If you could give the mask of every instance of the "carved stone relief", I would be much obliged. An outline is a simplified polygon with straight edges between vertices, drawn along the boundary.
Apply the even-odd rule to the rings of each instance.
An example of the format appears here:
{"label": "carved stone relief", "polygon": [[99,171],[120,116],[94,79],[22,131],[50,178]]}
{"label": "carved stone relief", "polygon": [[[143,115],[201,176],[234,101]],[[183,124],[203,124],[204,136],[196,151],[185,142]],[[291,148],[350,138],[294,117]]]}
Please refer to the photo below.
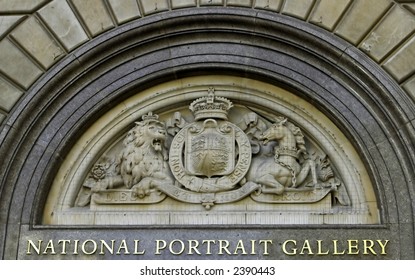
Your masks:
{"label": "carved stone relief", "polygon": [[209,225],[346,224],[379,223],[377,204],[369,177],[358,154],[343,133],[321,112],[308,102],[278,87],[257,81],[229,76],[201,76],[172,81],[141,92],[113,108],[88,129],[79,139],[61,166],[48,197],[44,212],[44,224],[67,225]]}
{"label": "carved stone relief", "polygon": [[315,203],[329,196],[334,205],[346,206],[350,205],[350,200],[344,183],[331,164],[330,158],[313,147],[307,140],[300,127],[296,126],[288,117],[276,114],[266,118],[253,111],[246,111],[236,114],[242,117],[236,122],[229,121],[229,110],[239,111],[229,99],[216,95],[213,86],[206,89],[206,96],[195,100],[188,106],[193,115],[192,119],[185,119],[180,112],[174,112],[163,121],[159,119],[158,115],[151,112],[143,116],[125,136],[123,142],[98,160],[83,183],[75,203],[75,207],[87,207],[92,204],[101,205],[134,204],[140,205],[161,203],[167,197],[185,203],[203,205],[207,211],[218,204],[227,204],[236,202],[248,197],[255,203],[264,204],[278,204]]}

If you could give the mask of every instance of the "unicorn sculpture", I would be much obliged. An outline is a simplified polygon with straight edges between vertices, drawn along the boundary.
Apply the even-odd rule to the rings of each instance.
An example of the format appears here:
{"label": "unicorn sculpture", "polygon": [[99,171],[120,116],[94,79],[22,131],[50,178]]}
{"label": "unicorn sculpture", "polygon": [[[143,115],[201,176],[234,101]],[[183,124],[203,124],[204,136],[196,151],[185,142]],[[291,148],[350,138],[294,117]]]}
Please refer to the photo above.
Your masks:
{"label": "unicorn sculpture", "polygon": [[288,188],[297,188],[303,183],[311,171],[312,183],[315,188],[319,187],[316,171],[316,163],[310,159],[306,159],[307,153],[303,134],[299,128],[292,124],[287,122],[287,119],[283,117],[277,117],[276,122],[271,125],[267,130],[262,133],[259,140],[263,141],[264,146],[271,141],[277,141],[278,144],[274,147],[274,157],[260,155],[253,161],[247,177],[247,180],[261,185],[261,193],[282,194]]}

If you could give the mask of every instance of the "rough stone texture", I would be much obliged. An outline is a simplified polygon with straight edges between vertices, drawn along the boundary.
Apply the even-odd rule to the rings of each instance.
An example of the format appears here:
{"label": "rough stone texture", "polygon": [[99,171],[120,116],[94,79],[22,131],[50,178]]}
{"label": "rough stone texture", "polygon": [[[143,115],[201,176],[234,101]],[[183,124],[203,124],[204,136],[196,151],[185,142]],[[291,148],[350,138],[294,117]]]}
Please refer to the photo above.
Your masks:
{"label": "rough stone texture", "polygon": [[374,28],[366,40],[363,41],[360,47],[363,51],[367,52],[370,57],[379,62],[407,37],[410,34],[415,30],[415,17],[407,11],[398,6],[394,6],[391,10],[379,24],[378,26]]}
{"label": "rough stone texture", "polygon": [[406,78],[414,72],[415,58],[415,36],[414,36],[405,44],[390,58],[386,61],[384,65],[385,69],[395,77],[398,82],[400,82]]}
{"label": "rough stone texture", "polygon": [[10,29],[21,20],[24,16],[0,16],[0,38],[8,32],[9,32],[9,28]]}
{"label": "rough stone texture", "polygon": [[93,37],[115,26],[114,25],[110,16],[102,0],[91,0],[87,1],[79,0],[71,0],[78,13],[81,17],[87,28],[89,32]]}
{"label": "rough stone texture", "polygon": [[227,0],[227,5],[232,6],[240,6],[251,7],[252,5],[252,0]]}
{"label": "rough stone texture", "polygon": [[[332,66],[343,69],[335,71],[329,67],[320,71],[331,73],[330,78],[343,80],[330,88],[341,97],[335,90],[344,90],[356,81],[363,89],[350,88],[366,106],[382,105],[369,108],[371,113],[380,114],[381,132],[377,127],[365,127],[361,124],[370,125],[367,119],[355,126],[349,121],[365,114],[359,112],[363,107],[348,106],[357,114],[344,114],[341,128],[353,135],[358,134],[356,146],[361,147],[362,142],[372,147],[361,154],[373,168],[375,182],[379,187],[379,198],[382,203],[380,211],[385,214],[382,227],[335,228],[271,229],[224,230],[218,235],[218,229],[184,231],[179,229],[141,229],[134,232],[130,229],[106,232],[108,239],[128,234],[148,239],[155,237],[163,238],[172,234],[180,238],[192,239],[197,235],[205,239],[219,238],[232,239],[243,238],[316,238],[323,239],[335,237],[344,238],[349,237],[365,239],[369,237],[390,239],[393,247],[388,258],[401,259],[414,259],[413,190],[413,135],[404,128],[405,123],[411,130],[415,125],[413,114],[408,113],[409,108],[413,113],[413,104],[398,85],[371,60],[366,55],[347,62],[351,52],[357,52],[353,46],[344,42],[335,57],[324,54],[311,58],[304,58],[303,46],[294,50],[291,44],[267,62],[253,59],[258,52],[246,51],[241,65],[242,57],[232,57],[227,54],[228,48],[224,45],[220,54],[211,54],[207,43],[204,52],[173,60],[169,49],[138,61],[155,63],[142,70],[139,62],[125,72],[122,67],[111,73],[119,78],[112,81],[112,75],[104,79],[116,94],[117,83],[125,85],[128,89],[122,88],[127,93],[143,89],[137,84],[154,85],[167,77],[157,73],[167,74],[168,78],[183,75],[187,71],[200,70],[202,64],[209,70],[225,69],[229,72],[256,76],[263,75],[268,79],[296,88],[299,93],[316,93],[309,99],[325,109],[325,113],[334,117],[346,107],[334,96],[330,97],[338,106],[331,105],[328,94],[330,81],[322,81],[328,92],[320,93],[309,88],[317,83],[309,79],[300,86],[290,78],[305,81],[308,76],[299,66],[305,66],[291,59],[306,59],[311,64],[317,61],[321,67],[327,61],[333,61]],[[112,97],[108,92],[105,97],[95,87],[93,77],[73,78],[84,73],[88,58],[83,57],[82,50],[98,48],[102,51],[93,53],[97,57],[108,49],[99,46],[111,39],[111,29],[97,40],[92,40],[83,47],[61,60],[40,79],[13,109],[0,131],[0,161],[1,175],[1,208],[6,211],[0,211],[1,239],[7,238],[6,244],[0,244],[1,258],[24,258],[18,247],[24,248],[26,238],[82,238],[101,237],[104,230],[82,229],[58,231],[54,229],[31,229],[32,216],[36,216],[36,205],[42,205],[42,198],[37,198],[38,190],[35,185],[27,185],[31,178],[21,178],[22,185],[15,185],[20,171],[27,172],[27,176],[31,176],[33,166],[38,166],[33,178],[34,182],[44,182],[43,175],[48,176],[53,165],[60,162],[54,159],[64,155],[65,149],[57,149],[59,143],[72,144],[82,131],[82,125],[87,125],[98,115],[125,97]],[[339,21],[339,27],[335,33],[355,45],[372,31],[394,3],[390,1],[362,1],[354,1]],[[48,28],[67,50],[72,50],[89,40],[67,2],[54,0],[37,12]],[[0,43],[0,68],[10,81],[27,88],[35,82],[40,71],[25,54],[12,43],[5,33],[6,38]],[[414,89],[414,37],[395,46],[396,52],[384,64],[385,68],[413,97]],[[219,7],[224,1],[214,0],[212,4],[217,11],[231,13],[243,17],[250,13],[255,14],[248,26],[251,33],[260,17],[278,20],[277,24],[268,24],[262,31],[269,35],[281,26],[294,26],[301,27],[304,23],[274,14],[260,10]],[[56,133],[60,123],[52,125],[40,136],[42,140],[36,146],[36,153],[31,154],[27,166],[23,166],[36,139],[50,119],[70,116],[75,115]],[[330,45],[340,46],[333,36],[307,24],[307,32],[330,40],[324,44],[314,41],[305,47],[318,49]],[[79,87],[86,87],[86,91],[78,91],[78,97],[85,93],[89,94],[91,104],[83,112],[76,111],[85,104],[70,101],[72,92],[63,90],[66,85],[76,93]],[[181,9],[159,15],[143,18],[141,22],[151,25],[158,19],[180,12],[181,19],[168,26],[173,27],[182,21],[187,9]],[[142,0],[139,7],[148,14],[169,9],[169,1],[157,1],[161,8],[151,6],[143,7],[147,0]],[[278,43],[300,37],[298,33],[285,32]],[[106,73],[108,65],[98,58],[93,62],[103,68],[98,73]],[[382,132],[389,137],[387,141],[373,142],[373,136],[380,136]],[[202,9],[211,4],[209,0],[204,0],[199,3]],[[252,42],[252,38],[235,38],[237,42]],[[362,80],[363,73],[373,73],[372,78]],[[0,109],[0,122],[9,113]],[[399,160],[399,164],[392,166],[386,160]],[[288,71],[287,66],[298,66],[297,71]],[[393,173],[400,168],[406,169],[405,176],[401,172]],[[270,43],[269,38],[262,38],[258,42]],[[291,60],[280,54],[289,51]],[[129,29],[127,24],[120,27],[119,31]],[[406,103],[396,101],[404,95]],[[124,58],[134,57],[132,52],[126,54]],[[408,1],[403,7],[414,7]],[[197,8],[192,11],[194,17],[199,12]],[[160,258],[173,258],[164,253]],[[49,104],[53,97],[61,98]],[[161,23],[157,30],[167,27]],[[342,65],[336,64],[340,56]],[[402,131],[396,131],[395,127],[402,127]],[[394,180],[398,180],[399,185],[393,185]],[[160,79],[151,79],[151,74]],[[208,23],[202,19],[199,24]],[[313,256],[299,256],[307,259]],[[63,71],[67,66],[71,71]],[[213,20],[210,24],[219,24]],[[39,156],[45,157],[39,162]],[[315,72],[312,77],[318,78]],[[126,84],[127,80],[134,85]],[[33,97],[36,103],[30,102]],[[368,130],[374,133],[369,136]],[[115,50],[114,44],[109,46]]]}
{"label": "rough stone texture", "polygon": [[189,7],[195,6],[197,5],[196,0],[172,0],[171,3],[173,9]]}
{"label": "rough stone texture", "polygon": [[306,19],[310,12],[315,2],[315,0],[290,0],[292,1],[288,1],[284,2],[282,9],[282,13],[285,14],[295,17],[303,19]]}
{"label": "rough stone texture", "polygon": [[10,12],[19,13],[27,13],[32,12],[37,8],[42,5],[48,2],[50,0],[0,0],[0,10],[1,12],[5,12],[12,13]]}
{"label": "rough stone texture", "polygon": [[136,0],[108,0],[108,2],[116,18],[117,24],[121,24],[130,20],[132,20],[141,16],[138,5]]}
{"label": "rough stone texture", "polygon": [[140,0],[141,6],[143,9],[145,15],[147,15],[158,12],[165,11],[169,9],[169,5],[167,0],[156,0],[152,1]]}
{"label": "rough stone texture", "polygon": [[354,1],[350,9],[340,23],[335,32],[338,35],[355,44],[359,43],[371,28],[375,25],[377,20],[379,20],[386,11],[392,4],[389,0],[362,0],[360,1]]}
{"label": "rough stone texture", "polygon": [[341,18],[342,15],[346,9],[353,0],[340,0],[336,1],[328,0],[322,0],[318,1],[310,19],[310,22],[327,29],[332,30]]}
{"label": "rough stone texture", "polygon": [[[405,44],[405,35],[413,28],[413,20],[406,14],[401,17],[397,11],[406,10],[413,13],[415,9],[415,5],[410,1],[397,1],[401,4],[388,11],[394,2],[390,0],[347,0],[331,1],[327,0],[315,1],[307,0],[305,5],[303,1],[261,0],[199,0],[153,0],[149,1],[139,0],[105,0],[107,8],[111,9],[112,13],[117,24],[123,24],[129,21],[140,17],[142,12],[146,16],[154,13],[178,8],[197,5],[201,7],[210,6],[249,7],[251,4],[253,8],[279,12],[302,19],[307,19],[308,10],[311,2],[316,3],[309,18],[310,22],[329,30],[337,27],[334,33],[354,44],[359,44],[360,48],[377,62],[381,62],[392,52],[400,53],[401,44]],[[30,13],[37,12],[43,22],[54,36],[64,47],[66,51],[70,51],[89,40],[88,36],[83,28],[90,30],[89,38],[113,26],[108,13],[105,9],[104,0],[97,1],[95,7],[88,6],[92,1],[69,1],[71,7],[64,1],[57,0],[45,1],[37,0],[33,1],[23,0],[10,1],[1,0],[0,13],[4,13],[0,18],[0,38],[8,35],[13,29],[24,17],[19,13]],[[403,69],[389,62],[386,63],[388,72],[393,67],[393,77],[401,77],[403,73],[413,73],[406,68],[408,63],[404,63]],[[91,9],[98,7],[98,20],[87,21],[91,14]],[[47,68],[57,61],[51,61],[52,55],[44,62],[38,62]],[[383,36],[379,39],[377,34],[380,30],[387,34],[390,30],[393,35]],[[382,44],[375,42],[387,38],[393,38]],[[39,51],[41,47],[31,46]],[[74,13],[77,5],[81,8]],[[401,32],[393,32],[395,27]],[[366,40],[360,45],[365,36]],[[89,7],[83,10],[84,5]],[[383,20],[379,25],[379,20]],[[396,37],[399,42],[395,42]]]}
{"label": "rough stone texture", "polygon": [[415,14],[415,3],[409,3],[402,5],[407,9],[414,14]]}
{"label": "rough stone texture", "polygon": [[2,40],[0,43],[0,70],[8,76],[12,80],[16,82],[23,87],[27,88],[41,75],[42,71],[23,53],[8,40]]}
{"label": "rough stone texture", "polygon": [[263,9],[275,11],[279,11],[282,3],[282,0],[256,0],[255,3],[254,7],[259,9]]}
{"label": "rough stone texture", "polygon": [[50,67],[57,60],[63,55],[65,54],[64,50],[58,45],[44,29],[39,23],[35,17],[29,17],[25,22],[21,24],[15,29],[11,35],[14,39],[46,69]]}
{"label": "rough stone texture", "polygon": [[22,92],[6,81],[4,79],[0,78],[0,109],[7,110],[5,111],[10,111],[22,94]]}
{"label": "rough stone texture", "polygon": [[408,80],[403,86],[403,87],[410,95],[415,102],[415,76],[414,76]]}
{"label": "rough stone texture", "polygon": [[201,6],[206,5],[223,5],[225,0],[200,0],[200,4]]}
{"label": "rough stone texture", "polygon": [[72,10],[69,6],[66,1],[54,1],[47,5],[38,12],[41,17],[47,25],[48,27],[61,42],[68,51],[72,50],[81,44],[87,41],[88,37],[76,17]]}

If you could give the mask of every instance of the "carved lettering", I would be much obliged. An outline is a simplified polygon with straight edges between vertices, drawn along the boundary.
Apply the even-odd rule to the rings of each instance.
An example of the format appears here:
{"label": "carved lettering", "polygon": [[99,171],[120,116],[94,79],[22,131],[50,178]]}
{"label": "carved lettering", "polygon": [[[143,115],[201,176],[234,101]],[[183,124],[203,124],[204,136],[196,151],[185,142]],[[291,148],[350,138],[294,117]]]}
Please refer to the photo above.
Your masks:
{"label": "carved lettering", "polygon": [[368,255],[369,253],[375,256],[378,255],[387,255],[385,248],[389,241],[389,240],[368,240],[358,240],[352,239],[341,241],[336,239],[334,240],[317,240],[313,241],[307,239],[302,242],[290,239],[284,241],[281,246],[281,249],[284,254],[289,256],[302,255],[330,255],[334,256],[351,255]]}
{"label": "carved lettering", "polygon": [[152,242],[137,239],[131,240],[124,239],[98,240],[91,239],[81,240],[60,239],[39,240],[35,241],[27,239],[26,255],[78,255],[79,253],[85,255],[131,255],[143,255],[147,253],[146,245],[141,245],[147,243],[147,247],[152,244],[151,253],[155,255],[167,254],[176,255],[180,255],[184,254],[191,255],[255,255],[260,254],[264,256],[277,253],[276,249],[279,245],[274,246],[274,244],[281,244],[280,249],[282,253],[288,256],[298,256],[310,255],[325,256],[330,255],[336,257],[340,257],[344,255],[378,256],[387,255],[387,246],[390,240],[352,239],[341,240],[337,239],[330,240],[318,239],[314,240],[310,239],[301,240],[289,239],[280,242],[270,239],[248,240],[206,239],[202,240],[192,239],[187,240],[177,239],[167,240],[161,239],[157,239]]}

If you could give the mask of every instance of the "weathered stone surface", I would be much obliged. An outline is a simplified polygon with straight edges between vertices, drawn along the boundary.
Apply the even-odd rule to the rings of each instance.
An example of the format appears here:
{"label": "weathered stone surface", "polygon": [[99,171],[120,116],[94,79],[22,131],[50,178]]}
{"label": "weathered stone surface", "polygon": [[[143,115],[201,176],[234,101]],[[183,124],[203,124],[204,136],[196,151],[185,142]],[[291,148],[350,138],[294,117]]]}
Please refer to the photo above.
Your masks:
{"label": "weathered stone surface", "polygon": [[[226,228],[222,227],[219,231],[217,228],[199,229],[189,229],[189,230],[165,228],[155,228],[148,227],[138,233],[139,238],[149,242],[155,238],[164,239],[168,236],[174,235],[174,238],[180,238],[184,240],[197,238],[214,239],[220,238],[224,239],[228,239],[234,242],[240,239],[246,240],[262,238],[270,239],[275,237],[275,244],[288,239],[296,239],[300,240],[309,239],[325,239],[329,240],[334,238],[341,239],[351,238],[356,239],[379,238],[391,240],[391,246],[387,256],[368,256],[368,258],[405,258],[414,259],[413,232],[413,223],[409,212],[411,202],[407,193],[402,190],[411,190],[412,174],[412,169],[406,168],[409,166],[414,166],[407,162],[413,159],[413,155],[410,160],[398,157],[382,157],[383,153],[375,156],[369,151],[368,156],[371,160],[367,161],[369,165],[373,165],[372,170],[379,172],[382,176],[380,179],[375,173],[373,181],[380,181],[391,182],[384,187],[380,184],[378,197],[382,200],[382,208],[378,209],[384,214],[381,227],[369,227],[365,225],[361,225],[357,227],[340,226],[336,225],[335,228],[328,228],[324,227],[318,230],[303,227],[298,229],[288,228],[258,228],[243,230],[237,227],[235,228],[230,227]],[[37,256],[29,256],[25,254],[25,248],[28,237],[36,240],[59,239],[89,239],[89,238],[110,240],[119,237],[131,240],[137,237],[137,232],[130,229],[124,229],[120,230],[112,229],[108,231],[103,228],[99,230],[93,229],[67,229],[63,230],[55,228],[53,229],[36,229],[36,227],[32,227],[32,223],[36,224],[32,218],[37,214],[32,212],[40,203],[33,201],[34,194],[44,191],[41,184],[37,185],[36,183],[29,186],[18,187],[16,192],[13,191],[16,185],[10,184],[5,184],[2,186],[1,205],[9,205],[10,200],[15,198],[13,197],[4,199],[4,190],[15,195],[19,203],[12,203],[13,207],[10,211],[6,206],[6,211],[1,211],[0,217],[2,220],[0,227],[0,236],[2,240],[6,240],[7,246],[0,244],[0,252],[3,252],[2,257],[7,258],[84,258],[92,257],[103,258],[115,258],[120,256],[103,256],[99,255],[91,256],[74,256],[59,255]],[[229,67],[224,64],[235,65],[234,68],[226,68],[229,72],[237,70],[241,73],[245,73],[248,77],[255,74],[254,70],[263,71],[271,80],[275,78],[275,83],[282,82],[276,78],[282,76],[288,80],[299,73],[303,74],[302,81],[307,80],[308,76],[315,76],[309,71],[291,71],[291,69],[279,72],[277,71],[272,72],[270,69],[279,70],[279,68],[272,68],[275,61],[275,57],[271,57],[267,60],[262,60],[262,64],[254,65],[254,64],[243,67],[231,60],[226,55],[222,55],[217,61],[213,61],[212,66]],[[387,75],[381,71],[378,71],[377,65],[368,60],[366,56],[364,56],[365,61],[372,65],[373,63],[373,68],[366,68],[359,64],[359,59],[355,63],[355,68],[349,67],[344,69],[348,76],[344,83],[340,83],[332,89],[342,89],[344,85],[358,84],[363,86],[366,85],[379,83],[381,87],[389,84],[391,88],[395,87],[399,89],[392,80],[385,83],[380,80],[366,76],[361,72],[371,73],[378,78],[379,76],[386,77]],[[354,120],[350,121],[349,115],[344,114],[344,108],[340,106],[332,106],[324,96],[314,98],[315,104],[324,108],[326,113],[331,114],[334,119],[339,119],[345,123],[350,122],[352,126]],[[411,151],[411,142],[409,137],[404,140],[409,144],[403,144],[401,138],[407,137],[404,130],[399,137],[393,137],[388,141],[382,142],[380,146],[374,145],[373,150],[379,148],[386,149],[385,145],[389,143],[394,143],[393,148],[388,150],[394,152],[398,155],[406,155],[406,151]],[[398,111],[403,107],[394,97],[396,92],[392,90],[389,95],[383,95],[384,99],[376,99],[380,102],[387,100],[390,111],[391,117],[378,120],[385,124],[384,130],[393,126],[387,126],[387,122],[395,122],[393,112]],[[58,112],[74,110],[83,104],[77,103],[73,103],[64,108],[50,107],[44,107],[45,114],[52,114],[51,112]],[[200,57],[208,59],[211,57],[207,55],[211,50],[207,45],[205,52],[195,53],[193,57],[183,57],[188,60],[187,65],[181,69],[194,65],[192,59]],[[364,107],[370,110],[371,113],[382,112],[376,102],[372,102],[365,94],[361,100],[365,99]],[[59,77],[64,77],[71,76],[65,72],[58,71],[56,72],[49,72],[39,80],[39,84],[42,83],[48,85],[46,79],[42,79],[47,75],[51,80]],[[17,113],[25,113],[25,110],[20,111],[14,110],[8,121],[7,128],[13,127],[14,130],[19,130],[22,124],[10,122],[12,118],[18,119]],[[31,164],[28,163],[25,169],[22,169],[20,164],[12,166],[14,170],[14,174],[18,174],[21,170],[26,171],[30,170],[30,166],[38,166],[34,156],[31,162]],[[367,144],[370,140],[361,135],[360,130],[364,131],[364,128],[354,129],[349,130],[354,134],[356,130],[358,136],[356,141],[363,140],[355,145],[360,147],[361,143]],[[333,70],[332,65],[326,69],[321,66],[322,72],[321,73],[334,71],[331,78],[342,80],[341,75],[336,75],[342,72],[343,68],[337,72]],[[35,97],[39,95],[45,99],[49,96],[55,96],[56,92],[52,90],[50,95],[42,94],[42,90],[33,90],[32,93],[36,102],[40,100]],[[413,71],[411,69],[402,81],[406,81],[404,88],[413,88],[413,80],[410,76]],[[149,254],[143,257],[160,258],[188,258],[185,254],[178,256],[173,256],[166,253],[161,256],[156,256]],[[108,101],[106,108],[98,106],[104,99],[97,98],[91,102],[95,102],[95,106],[104,111],[110,106],[115,104]],[[391,177],[390,173],[401,167],[407,171],[407,181],[405,182],[401,172],[397,173]],[[37,174],[43,174],[48,174],[48,169],[44,168],[46,161],[39,163],[40,168]],[[267,257],[271,258],[291,258],[278,251]],[[61,103],[71,102],[70,92],[66,91],[60,97],[64,98]],[[20,157],[24,158],[28,155],[12,145],[6,147],[13,147],[13,154],[19,153]],[[43,139],[49,139],[50,135],[54,135],[57,125],[47,131]],[[369,86],[364,90],[373,96],[377,96],[379,92],[374,90]],[[148,67],[142,71],[145,75],[157,73],[153,68]],[[5,174],[6,182],[13,182],[11,178],[17,178],[18,175],[11,175],[10,172]],[[83,132],[76,126],[74,125],[67,128],[73,128],[75,137]],[[314,60],[301,57],[302,52],[293,52],[293,54],[300,54],[298,60],[303,59],[312,64]],[[61,137],[64,139],[70,139],[69,129],[60,131],[67,138]],[[360,117],[365,115],[359,114],[358,110],[353,106],[349,106],[353,113]],[[340,258],[357,258],[367,257],[361,255],[357,256],[349,255],[351,256],[334,256]],[[57,118],[61,118],[63,123],[68,118],[60,113],[55,113]],[[0,122],[8,113],[0,109]],[[390,169],[386,168],[388,164],[392,165],[398,159],[400,163]],[[9,140],[10,136],[7,142],[18,141],[24,143],[21,137],[16,138]],[[311,28],[307,26],[321,36],[326,36],[324,32],[320,33],[317,28]],[[319,92],[309,90],[304,93],[306,96],[310,92],[316,93],[310,97],[315,97]],[[8,216],[12,216],[14,222],[11,226],[7,221]],[[85,87],[91,88],[90,92],[94,92],[94,87],[85,82]],[[171,13],[182,12],[181,17],[187,9],[182,9],[173,11]],[[350,94],[359,94],[360,91],[354,91],[355,88],[351,87]],[[95,78],[91,75],[84,78],[84,80],[90,81]],[[97,62],[97,73],[104,73]],[[251,9],[238,9],[230,8],[227,10],[243,10],[247,13]],[[402,177],[396,185],[393,184],[398,175]],[[288,66],[292,68],[292,64],[281,63],[280,67]],[[353,46],[348,46],[348,50],[358,52]],[[8,153],[3,145],[1,151],[3,155]],[[40,127],[44,124],[39,121],[33,125]],[[299,255],[298,258],[313,258],[313,256],[305,256]],[[113,213],[108,213],[109,219],[114,219]],[[398,132],[392,129],[390,133],[392,136]],[[255,62],[252,57],[244,57],[250,61]],[[64,68],[60,63],[57,64],[63,68],[53,67],[54,70]],[[248,256],[248,258],[258,258],[259,254],[252,256]],[[308,84],[300,85],[306,87],[313,82],[313,78]],[[263,12],[262,10],[255,10],[257,15]],[[402,208],[397,216],[396,208]],[[70,87],[79,87],[75,82]],[[233,256],[220,256],[221,258],[230,258]],[[226,8],[219,8],[221,12],[226,11]],[[161,59],[157,56],[154,60],[157,64],[159,62],[155,59]],[[83,94],[83,91],[78,91],[78,96]],[[138,256],[131,255],[126,257],[134,258]],[[168,17],[170,13],[166,13],[162,15]],[[82,117],[76,120],[82,123]],[[361,157],[366,157],[367,155],[363,152]],[[22,192],[26,188],[31,188],[26,192]],[[398,124],[402,119],[395,119]],[[73,55],[74,60],[80,58]],[[94,109],[91,114],[99,111]],[[286,49],[281,48],[280,51],[284,52]],[[360,78],[367,77],[369,81]],[[143,64],[137,63],[138,68]],[[86,71],[86,75],[88,74],[85,68],[80,71]],[[26,145],[27,150],[32,146]],[[227,50],[224,45],[222,51]],[[133,84],[135,80],[128,80]],[[270,17],[275,15],[267,13]],[[265,34],[272,36],[271,32]],[[345,51],[343,57],[348,55]],[[355,77],[356,72],[361,73]],[[303,23],[296,22],[299,26]],[[0,135],[5,135],[3,130]],[[373,137],[378,137],[374,132]],[[304,42],[307,48],[308,42]],[[263,50],[259,50],[255,53],[259,53]],[[339,69],[339,65],[333,64]],[[113,94],[119,94],[115,90]],[[35,179],[41,176],[36,175]],[[19,220],[23,215],[24,219]],[[243,43],[238,43],[237,47]],[[247,54],[252,54],[248,50]],[[4,62],[0,59],[0,64]],[[74,62],[79,64],[79,60]],[[120,83],[125,82],[120,79]],[[49,89],[54,89],[51,85]],[[127,215],[133,216],[129,212]],[[22,206],[26,209],[21,210]],[[217,256],[212,256],[212,258],[219,257]],[[274,16],[278,18],[279,14]],[[287,34],[288,37],[293,34]],[[210,256],[204,256],[205,259]],[[65,82],[62,87],[66,86]],[[366,12],[370,12],[369,8]],[[412,54],[410,61],[414,55]],[[70,97],[62,97],[66,95]],[[70,116],[69,112],[66,116]],[[380,166],[383,163],[384,167]],[[24,204],[19,204],[24,201]],[[15,226],[19,223],[20,226]],[[148,251],[151,251],[149,246]],[[253,28],[248,30],[255,30]],[[401,94],[399,90],[396,91]],[[28,178],[25,183],[29,181]],[[6,227],[8,229],[6,234]],[[196,64],[195,68],[199,65]],[[285,19],[290,17],[284,17]],[[60,84],[55,85],[61,86]],[[31,120],[31,118],[26,119]]]}
{"label": "weathered stone surface", "polygon": [[354,1],[351,8],[345,16],[339,25],[335,32],[338,35],[355,44],[359,43],[363,38],[368,31],[376,24],[376,21],[380,19],[386,11],[392,4],[390,0],[362,0],[360,1]]}
{"label": "weathered stone surface", "polygon": [[315,10],[313,12],[310,22],[320,26],[329,30],[333,30],[333,29],[340,19],[342,15],[351,2],[351,0],[340,0],[336,1],[328,0],[322,0],[317,2]]}
{"label": "weathered stone surface", "polygon": [[54,1],[49,4],[41,9],[38,13],[50,29],[61,42],[65,47],[69,51],[75,48],[89,39],[82,27],[71,8],[69,6],[66,1]]}
{"label": "weathered stone surface", "polygon": [[0,109],[7,110],[5,111],[10,111],[15,103],[19,99],[22,94],[22,92],[3,79],[1,77],[0,80]]}
{"label": "weathered stone surface", "polygon": [[252,5],[252,0],[227,0],[227,5],[232,6],[240,6],[251,7]]}
{"label": "weathered stone surface", "polygon": [[364,51],[375,60],[379,62],[394,48],[398,45],[410,34],[415,30],[415,20],[413,15],[406,10],[401,8],[399,5],[392,8],[392,9],[375,29],[371,33],[366,40],[364,40],[360,47]]}
{"label": "weathered stone surface", "polygon": [[79,0],[71,0],[78,13],[81,17],[87,28],[89,32],[92,36],[95,36],[115,26],[114,25],[110,16],[102,0],[91,0],[87,1]]}
{"label": "weathered stone surface", "polygon": [[414,14],[415,14],[415,3],[406,3],[408,4],[404,4],[403,6]]}
{"label": "weathered stone surface", "polygon": [[24,17],[22,16],[16,15],[18,16],[0,16],[0,37],[1,37],[8,32],[9,32],[9,28],[10,29],[16,24]]}
{"label": "weathered stone surface", "polygon": [[282,3],[282,0],[259,0],[255,1],[255,6],[253,7],[260,9],[264,9],[268,10],[279,11]]}
{"label": "weathered stone surface", "polygon": [[0,0],[0,8],[1,12],[5,12],[24,13],[28,13],[32,12],[37,8],[42,5],[48,2],[50,0]]}
{"label": "weathered stone surface", "polygon": [[141,6],[143,8],[144,12],[145,16],[146,15],[158,12],[165,11],[169,9],[169,6],[167,0],[153,0],[155,1],[140,0]]}
{"label": "weathered stone surface", "polygon": [[384,66],[396,79],[399,82],[406,78],[414,72],[415,58],[415,37],[413,36],[406,44],[393,55],[390,59],[385,62]]}
{"label": "weathered stone surface", "polygon": [[44,29],[39,23],[37,19],[33,17],[30,17],[16,28],[11,35],[25,50],[29,53],[45,68],[49,67],[59,59],[65,52]]}
{"label": "weathered stone surface", "polygon": [[108,2],[116,18],[118,24],[120,24],[139,17],[141,16],[138,5],[136,0],[108,0]]}
{"label": "weathered stone surface", "polygon": [[291,16],[303,19],[307,19],[306,18],[311,10],[311,9],[315,2],[314,0],[293,0],[289,1],[286,1],[283,6],[282,11],[283,14],[291,15]]}
{"label": "weathered stone surface", "polygon": [[201,6],[206,5],[223,5],[224,0],[200,0],[200,4]]}
{"label": "weathered stone surface", "polygon": [[171,3],[173,9],[180,8],[196,6],[197,5],[196,0],[172,0]]}
{"label": "weathered stone surface", "polygon": [[8,40],[4,38],[4,40],[0,42],[0,70],[4,73],[10,78],[22,86],[22,87],[27,88],[41,75],[42,71],[22,52]]}
{"label": "weathered stone surface", "polygon": [[414,76],[408,80],[403,86],[403,88],[407,91],[414,101],[415,101],[415,76]]}

